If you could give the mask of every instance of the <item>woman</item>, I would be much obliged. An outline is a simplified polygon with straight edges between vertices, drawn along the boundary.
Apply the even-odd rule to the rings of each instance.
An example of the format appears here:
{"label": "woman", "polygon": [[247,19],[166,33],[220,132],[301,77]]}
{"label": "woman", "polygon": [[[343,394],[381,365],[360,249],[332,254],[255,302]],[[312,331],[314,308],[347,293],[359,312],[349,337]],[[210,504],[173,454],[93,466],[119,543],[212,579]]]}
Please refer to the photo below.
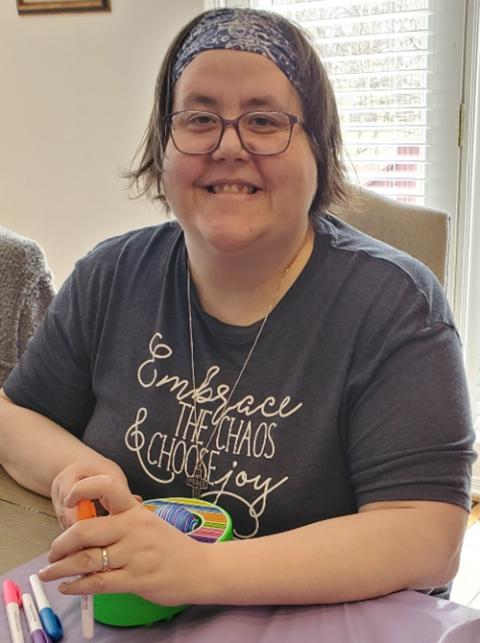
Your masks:
{"label": "woman", "polygon": [[[44,581],[105,570],[61,585],[66,594],[131,591],[161,604],[196,603],[324,603],[362,599],[406,588],[436,588],[449,582],[455,574],[469,506],[469,482],[473,440],[459,340],[442,290],[430,273],[414,259],[370,239],[323,212],[346,196],[341,163],[338,119],[332,91],[321,64],[303,35],[285,19],[261,11],[224,9],[208,12],[192,21],[175,40],[160,71],[154,108],[136,177],[150,194],[163,196],[179,221],[107,240],[77,264],[23,360],[7,382],[1,408],[1,464],[23,485],[52,497],[67,530],[53,542]],[[232,514],[237,540],[212,547],[200,544],[144,511],[127,487],[146,498],[192,495],[220,504]],[[99,498],[111,516],[71,526],[75,504],[82,498]]]}

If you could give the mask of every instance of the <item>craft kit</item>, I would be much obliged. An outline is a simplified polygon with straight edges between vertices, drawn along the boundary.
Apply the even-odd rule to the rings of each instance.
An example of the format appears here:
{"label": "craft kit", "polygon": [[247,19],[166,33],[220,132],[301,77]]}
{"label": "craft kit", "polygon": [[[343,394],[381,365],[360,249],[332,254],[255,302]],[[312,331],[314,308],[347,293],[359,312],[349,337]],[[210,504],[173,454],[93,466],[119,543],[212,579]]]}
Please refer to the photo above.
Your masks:
{"label": "craft kit", "polygon": [[[165,520],[180,530],[196,540],[205,543],[214,543],[233,539],[232,521],[228,513],[218,506],[197,498],[176,498],[153,499],[144,501],[145,508],[151,511],[160,519]],[[169,620],[176,614],[186,609],[187,605],[175,606],[162,606],[151,602],[137,595],[125,593],[126,594],[99,594],[94,596],[94,615],[96,621],[109,625],[124,627],[147,625],[160,620]]]}

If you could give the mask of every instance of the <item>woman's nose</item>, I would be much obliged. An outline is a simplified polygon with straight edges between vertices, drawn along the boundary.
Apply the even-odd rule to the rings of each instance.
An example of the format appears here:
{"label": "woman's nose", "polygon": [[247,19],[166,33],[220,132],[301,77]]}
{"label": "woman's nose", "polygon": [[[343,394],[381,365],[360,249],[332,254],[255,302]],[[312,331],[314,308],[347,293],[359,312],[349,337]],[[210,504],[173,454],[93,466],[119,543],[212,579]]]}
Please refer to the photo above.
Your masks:
{"label": "woman's nose", "polygon": [[227,159],[245,158],[248,157],[248,152],[244,147],[239,134],[238,129],[235,125],[230,123],[225,125],[218,147],[212,154],[212,158],[217,160],[222,158]]}

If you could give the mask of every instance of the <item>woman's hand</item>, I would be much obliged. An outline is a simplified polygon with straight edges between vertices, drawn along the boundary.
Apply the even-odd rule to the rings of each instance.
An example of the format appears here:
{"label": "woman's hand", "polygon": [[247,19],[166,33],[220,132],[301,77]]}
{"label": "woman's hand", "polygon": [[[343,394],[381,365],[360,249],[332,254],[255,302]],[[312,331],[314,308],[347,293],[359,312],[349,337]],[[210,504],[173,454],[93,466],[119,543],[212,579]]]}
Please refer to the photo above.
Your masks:
{"label": "woman's hand", "polygon": [[[75,511],[74,507],[83,499],[99,500],[111,515],[79,521],[54,540],[48,558],[50,565],[39,572],[40,579],[47,581],[81,575],[79,579],[62,583],[59,590],[65,594],[83,594],[132,592],[158,604],[175,605],[192,602],[193,588],[199,584],[194,571],[206,547],[184,534],[142,506],[130,492],[126,483],[120,485],[117,478],[106,475],[100,475],[77,481],[64,502],[66,508]],[[106,548],[110,570],[103,571],[102,548]]]}
{"label": "woman's hand", "polygon": [[60,525],[62,529],[67,529],[75,523],[78,519],[76,509],[65,505],[65,499],[70,493],[75,483],[82,479],[97,475],[107,475],[116,480],[122,485],[127,485],[127,480],[125,475],[119,466],[114,462],[106,458],[98,457],[98,459],[86,459],[80,460],[68,466],[59,473],[54,479],[51,488],[51,499]]}

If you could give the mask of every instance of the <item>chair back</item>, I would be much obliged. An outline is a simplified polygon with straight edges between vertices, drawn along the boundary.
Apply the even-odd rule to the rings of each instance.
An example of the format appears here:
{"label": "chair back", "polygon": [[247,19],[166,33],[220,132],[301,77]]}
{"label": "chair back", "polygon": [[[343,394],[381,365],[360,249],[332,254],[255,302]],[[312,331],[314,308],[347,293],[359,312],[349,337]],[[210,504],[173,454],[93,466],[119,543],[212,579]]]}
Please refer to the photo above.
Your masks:
{"label": "chair back", "polygon": [[367,234],[409,254],[429,267],[444,287],[447,283],[448,248],[450,217],[447,212],[436,209],[402,203],[380,195],[370,190],[360,188],[358,201],[351,210],[339,211],[336,215],[349,224]]}
{"label": "chair back", "polygon": [[36,242],[0,226],[0,387],[24,351],[28,342],[33,335],[54,295],[54,288],[52,275],[49,269],[42,249]]}

